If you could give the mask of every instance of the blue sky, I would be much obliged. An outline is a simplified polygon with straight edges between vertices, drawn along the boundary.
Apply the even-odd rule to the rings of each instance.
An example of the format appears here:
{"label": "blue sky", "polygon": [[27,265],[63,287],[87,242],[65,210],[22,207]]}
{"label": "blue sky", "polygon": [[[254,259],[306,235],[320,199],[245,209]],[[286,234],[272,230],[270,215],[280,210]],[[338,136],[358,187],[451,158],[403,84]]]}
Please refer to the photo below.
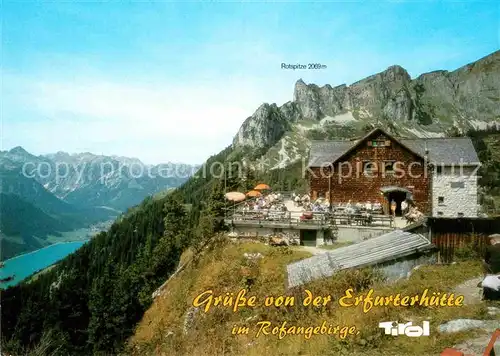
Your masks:
{"label": "blue sky", "polygon": [[[163,2],[14,2],[3,0],[2,12],[2,150],[20,145],[36,155],[60,150],[137,157],[148,163],[173,162],[200,163],[229,144],[243,121],[264,102],[276,102],[279,106],[292,99],[294,83],[300,78],[309,83],[337,85],[354,82],[397,63],[407,69],[412,77],[437,69],[452,70],[500,49],[500,6],[494,1],[472,2],[387,2],[377,1],[355,2],[275,2],[271,3]],[[295,71],[279,69],[281,63],[323,63],[328,69]]]}

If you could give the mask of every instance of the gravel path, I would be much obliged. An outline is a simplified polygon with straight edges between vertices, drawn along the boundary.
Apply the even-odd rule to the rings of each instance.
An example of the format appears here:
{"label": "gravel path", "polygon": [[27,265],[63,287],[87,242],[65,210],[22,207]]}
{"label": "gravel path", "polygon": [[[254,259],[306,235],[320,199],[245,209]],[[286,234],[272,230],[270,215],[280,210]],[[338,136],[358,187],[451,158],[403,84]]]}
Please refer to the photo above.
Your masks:
{"label": "gravel path", "polygon": [[464,295],[464,304],[476,304],[481,303],[481,295],[482,289],[476,285],[482,281],[483,277],[481,276],[469,280],[455,287],[454,292],[457,295]]}
{"label": "gravel path", "polygon": [[[482,289],[477,286],[482,280],[484,278],[481,276],[469,280],[455,287],[454,292],[455,294],[464,295],[464,304],[475,304],[482,303],[481,294]],[[491,333],[467,340],[464,342],[453,347],[461,351],[468,356],[482,356],[485,348],[489,342],[491,337]],[[499,348],[498,341],[495,345],[495,351]]]}

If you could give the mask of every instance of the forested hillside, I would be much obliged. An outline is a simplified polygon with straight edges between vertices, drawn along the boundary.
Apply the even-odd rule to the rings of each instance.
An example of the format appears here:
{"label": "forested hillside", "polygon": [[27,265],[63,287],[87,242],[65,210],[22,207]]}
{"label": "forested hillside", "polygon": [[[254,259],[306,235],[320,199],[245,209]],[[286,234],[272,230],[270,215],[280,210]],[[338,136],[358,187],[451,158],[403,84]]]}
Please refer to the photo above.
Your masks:
{"label": "forested hillside", "polygon": [[[2,343],[6,349],[17,353],[37,347],[41,342],[58,355],[116,354],[122,347],[125,340],[132,334],[134,327],[151,303],[151,294],[174,272],[182,252],[188,246],[201,244],[216,231],[224,228],[216,218],[223,213],[224,178],[218,171],[208,169],[217,162],[225,162],[228,169],[231,162],[240,164],[244,154],[228,148],[219,154],[211,157],[196,175],[180,188],[160,199],[149,198],[117,220],[107,232],[100,233],[80,249],[34,281],[2,291]],[[243,172],[229,171],[226,175],[226,189],[250,189],[259,181],[264,180],[273,185],[284,184],[291,188],[300,182],[300,167],[292,167],[265,175],[256,173],[249,169]],[[290,174],[289,169],[295,169],[296,174]],[[185,206],[192,207],[186,212]]]}
{"label": "forested hillside", "polygon": [[62,232],[69,231],[79,228],[88,226],[104,220],[109,220],[117,216],[116,212],[99,207],[83,207],[70,204],[58,198],[45,189],[43,185],[34,179],[29,178],[17,171],[0,170],[0,230],[2,234],[1,241],[0,260],[4,260],[21,253],[31,251],[51,244],[47,240],[48,236],[60,236]]}
{"label": "forested hillside", "polygon": [[[117,354],[151,302],[151,293],[173,273],[183,250],[190,245],[195,245],[221,227],[216,221],[216,216],[222,215],[223,180],[213,178],[209,171],[205,175],[201,169],[198,177],[190,179],[183,187],[160,199],[149,198],[135,208],[131,209],[114,223],[108,231],[101,233],[49,271],[42,274],[34,281],[10,288],[2,292],[2,344],[4,348],[17,354],[40,346],[41,341],[47,350],[58,355]],[[207,164],[223,161],[231,151],[229,149],[210,159]],[[237,187],[241,182],[240,178],[236,176],[227,180],[228,187]],[[188,213],[185,208],[186,204],[192,204]],[[210,204],[217,201],[218,205]]]}
{"label": "forested hillside", "polygon": [[25,201],[16,195],[0,193],[0,230],[4,234],[0,240],[0,259],[4,259],[7,256],[12,256],[36,248],[42,248],[46,243],[42,238],[49,234],[54,234],[60,231],[66,231],[70,229],[70,225],[47,214],[35,206]]}
{"label": "forested hillside", "polygon": [[179,202],[169,197],[159,201],[147,200],[133,213],[114,223],[109,231],[98,235],[76,252],[65,259],[55,268],[41,275],[34,282],[22,284],[2,292],[2,343],[5,349],[20,354],[24,350],[35,347],[45,334],[44,342],[58,355],[83,355],[118,352],[123,341],[129,335],[151,301],[151,294],[174,270],[182,250],[190,243],[191,233],[188,227],[188,217]]}

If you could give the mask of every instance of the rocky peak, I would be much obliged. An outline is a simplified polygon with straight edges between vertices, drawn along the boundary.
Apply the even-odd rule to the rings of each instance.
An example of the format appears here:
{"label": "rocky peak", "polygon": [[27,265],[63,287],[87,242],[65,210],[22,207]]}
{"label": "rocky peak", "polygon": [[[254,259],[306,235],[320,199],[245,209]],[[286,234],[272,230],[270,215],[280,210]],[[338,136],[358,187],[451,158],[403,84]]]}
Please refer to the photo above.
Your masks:
{"label": "rocky peak", "polygon": [[43,155],[46,157],[53,160],[62,161],[68,161],[71,159],[71,155],[69,153],[62,151],[57,151],[59,152]]}
{"label": "rocky peak", "polygon": [[3,156],[13,161],[18,162],[22,162],[27,161],[29,160],[34,162],[38,160],[39,158],[26,151],[23,147],[19,146],[17,146],[8,151],[3,152],[2,155]]}
{"label": "rocky peak", "polygon": [[273,104],[263,103],[257,109],[252,116],[261,118],[268,115],[272,110],[277,108],[277,106],[274,102]]}
{"label": "rocky peak", "polygon": [[317,90],[315,86],[310,86],[305,83],[301,78],[300,80],[296,82],[294,90],[293,100],[299,107],[304,118],[307,119],[316,120],[320,118],[318,116],[319,112],[319,98]]}
{"label": "rocky peak", "polygon": [[[233,141],[233,146],[252,146],[255,148],[259,148],[268,147],[276,143],[287,130],[290,129],[290,123],[288,119],[276,104],[272,104],[264,103],[255,111],[253,115],[247,118],[244,122]],[[287,106],[286,112],[290,112],[293,110]]]}
{"label": "rocky peak", "polygon": [[8,151],[10,152],[9,153],[17,155],[30,155],[24,148],[20,146],[17,146]]}
{"label": "rocky peak", "polygon": [[308,90],[308,87],[306,83],[301,79],[299,79],[295,84],[294,88],[293,99],[294,102],[300,101],[300,100],[304,93],[305,92]]}
{"label": "rocky peak", "polygon": [[401,65],[393,65],[380,72],[349,85],[344,84],[336,86],[325,85],[321,87],[314,84],[306,84],[303,79],[297,80],[294,87],[293,100],[278,108],[275,104],[262,104],[251,117],[247,118],[233,141],[234,145],[255,145],[255,147],[265,147],[277,142],[279,134],[296,122],[301,120],[314,121],[321,126],[326,122],[336,125],[349,125],[353,127],[379,120],[396,127],[410,129],[416,132],[425,131],[440,133],[455,124],[467,129],[500,120],[500,108],[497,97],[493,94],[500,92],[500,50],[472,63],[468,64],[451,72],[439,70],[424,74],[412,80],[408,72]]}
{"label": "rocky peak", "polygon": [[412,80],[408,72],[402,67],[398,65],[393,65],[389,67],[383,72],[382,71],[382,75],[384,75],[386,80],[395,81],[396,81],[400,80],[404,82],[408,82]]}

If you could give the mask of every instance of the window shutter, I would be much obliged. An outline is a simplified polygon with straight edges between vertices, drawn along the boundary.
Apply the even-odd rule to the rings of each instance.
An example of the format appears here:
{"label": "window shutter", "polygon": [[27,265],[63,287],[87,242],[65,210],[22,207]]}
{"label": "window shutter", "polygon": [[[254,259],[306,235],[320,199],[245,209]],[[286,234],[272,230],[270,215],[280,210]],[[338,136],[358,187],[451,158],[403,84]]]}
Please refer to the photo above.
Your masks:
{"label": "window shutter", "polygon": [[386,140],[385,142],[385,146],[391,146],[391,141],[390,140]]}

